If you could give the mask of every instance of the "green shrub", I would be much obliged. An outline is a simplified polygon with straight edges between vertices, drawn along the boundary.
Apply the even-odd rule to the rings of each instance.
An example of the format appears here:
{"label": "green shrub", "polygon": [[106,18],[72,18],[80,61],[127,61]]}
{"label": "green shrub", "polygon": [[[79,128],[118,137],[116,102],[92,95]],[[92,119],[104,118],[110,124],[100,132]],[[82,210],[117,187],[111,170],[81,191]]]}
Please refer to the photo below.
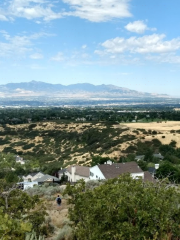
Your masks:
{"label": "green shrub", "polygon": [[31,144],[27,144],[22,147],[24,151],[25,150],[29,149],[35,146],[35,144],[33,143],[29,143]]}
{"label": "green shrub", "polygon": [[73,231],[71,227],[66,225],[64,227],[58,231],[58,233],[57,238],[56,236],[54,240],[72,240],[73,238]]}

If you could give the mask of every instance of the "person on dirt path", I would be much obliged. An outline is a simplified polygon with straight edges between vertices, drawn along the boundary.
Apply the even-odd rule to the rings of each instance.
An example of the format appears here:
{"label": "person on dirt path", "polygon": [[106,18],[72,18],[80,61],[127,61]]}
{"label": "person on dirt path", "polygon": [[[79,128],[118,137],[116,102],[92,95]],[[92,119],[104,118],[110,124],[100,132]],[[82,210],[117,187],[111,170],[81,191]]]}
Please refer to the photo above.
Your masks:
{"label": "person on dirt path", "polygon": [[56,199],[57,204],[60,208],[61,204],[61,199],[59,195],[58,195]]}

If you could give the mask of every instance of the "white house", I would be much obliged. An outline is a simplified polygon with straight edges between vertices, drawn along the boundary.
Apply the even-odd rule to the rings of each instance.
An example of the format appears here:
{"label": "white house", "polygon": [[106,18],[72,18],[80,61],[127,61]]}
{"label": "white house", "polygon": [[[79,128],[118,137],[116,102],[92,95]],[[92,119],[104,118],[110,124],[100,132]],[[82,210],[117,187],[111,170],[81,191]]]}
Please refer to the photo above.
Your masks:
{"label": "white house", "polygon": [[62,167],[58,172],[58,176],[60,180],[65,173],[66,176],[67,169],[66,168],[62,169]]}
{"label": "white house", "polygon": [[23,190],[27,190],[28,188],[32,188],[36,185],[38,185],[38,182],[34,181],[35,182],[21,182],[17,184],[19,189]]}
{"label": "white house", "polygon": [[19,164],[24,165],[25,163],[25,162],[22,157],[21,157],[17,155],[16,158],[16,163],[21,163]]}
{"label": "white house", "polygon": [[39,172],[34,172],[36,173],[31,173],[26,176],[23,176],[24,183],[25,182],[32,182],[39,178],[43,177],[45,175],[43,173]]}
{"label": "white house", "polygon": [[139,178],[140,176],[143,180],[144,178],[144,173],[140,167],[138,166],[136,162],[117,163],[113,163],[113,162],[109,160],[105,164],[97,165],[93,167],[90,168],[90,180],[94,180],[109,179],[117,177],[122,174],[125,173],[130,173],[133,179]]}
{"label": "white house", "polygon": [[76,182],[81,179],[83,179],[87,182],[89,179],[89,167],[81,166],[79,166],[75,165],[77,166],[72,166],[68,167],[65,173],[65,174],[68,178],[68,181],[72,182]]}

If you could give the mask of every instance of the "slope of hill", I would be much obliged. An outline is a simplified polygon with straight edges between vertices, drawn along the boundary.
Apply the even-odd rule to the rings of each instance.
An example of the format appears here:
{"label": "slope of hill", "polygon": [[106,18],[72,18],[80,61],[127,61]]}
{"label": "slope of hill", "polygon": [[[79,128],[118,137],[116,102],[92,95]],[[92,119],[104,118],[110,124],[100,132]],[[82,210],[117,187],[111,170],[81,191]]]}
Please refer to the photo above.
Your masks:
{"label": "slope of hill", "polygon": [[[102,157],[106,157],[118,160],[122,157],[131,154],[144,154],[144,152],[151,147],[154,151],[158,151],[157,147],[160,143],[164,144],[168,144],[172,141],[177,141],[177,147],[180,147],[180,127],[179,122],[170,122],[171,128],[169,129],[162,124],[157,124],[159,128],[154,130],[151,123],[149,123],[149,128],[143,129],[140,124],[135,128],[131,125],[110,125],[106,123],[99,123],[95,124],[91,123],[72,123],[44,122],[35,124],[12,125],[0,126],[0,152],[19,154],[27,159],[32,160],[32,163],[41,167],[44,171],[49,169],[53,166],[56,168],[65,167],[72,164],[89,165],[92,159],[92,156],[99,155]],[[172,129],[174,129],[172,134]]]}

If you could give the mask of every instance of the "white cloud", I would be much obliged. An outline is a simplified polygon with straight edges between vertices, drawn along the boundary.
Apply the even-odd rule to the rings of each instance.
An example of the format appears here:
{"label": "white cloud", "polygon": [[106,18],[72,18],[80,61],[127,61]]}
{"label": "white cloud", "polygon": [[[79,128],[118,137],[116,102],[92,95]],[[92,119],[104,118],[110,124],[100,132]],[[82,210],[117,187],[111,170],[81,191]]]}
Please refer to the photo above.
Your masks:
{"label": "white cloud", "polygon": [[57,19],[62,17],[62,12],[59,12],[53,11],[53,7],[54,8],[56,7],[51,3],[50,5],[49,1],[43,0],[11,0],[6,8],[7,9],[0,9],[0,11],[3,11],[4,13],[2,16],[4,17],[2,18],[0,14],[0,20],[4,20],[9,18],[9,19],[17,17],[25,18],[30,20],[33,19],[41,18],[46,21],[51,21],[49,20]]}
{"label": "white cloud", "polygon": [[65,16],[66,15],[69,15],[79,17],[94,22],[101,22],[110,20],[114,18],[121,18],[130,17],[131,15],[129,8],[129,4],[130,0],[63,0],[63,1],[71,6],[72,10],[71,12],[66,12]]}
{"label": "white cloud", "polygon": [[169,63],[176,64],[180,64],[180,56],[177,55],[173,53],[169,53],[167,54],[161,54],[158,56],[150,55],[146,56],[146,58],[147,60],[156,61],[160,63]]}
{"label": "white cloud", "polygon": [[154,34],[150,35],[146,35],[142,37],[131,37],[127,39],[118,37],[113,39],[108,40],[101,44],[101,46],[105,49],[101,50],[97,50],[94,52],[100,55],[111,54],[119,54],[127,52],[134,53],[132,54],[138,53],[142,54],[153,53],[159,53],[172,52],[177,50],[180,49],[180,38],[175,38],[171,40],[167,41],[163,40],[166,36],[163,34]]}
{"label": "white cloud", "polygon": [[21,35],[11,36],[5,31],[0,31],[0,34],[4,37],[4,41],[0,41],[0,57],[14,57],[12,58],[25,57],[26,55],[26,53],[33,51],[34,43],[34,41],[42,37],[48,35],[45,33],[38,33],[27,36],[25,35]]}
{"label": "white cloud", "polygon": [[144,33],[148,28],[146,24],[142,21],[136,21],[128,23],[125,27],[128,31],[138,33]]}
{"label": "white cloud", "polygon": [[7,17],[4,15],[0,13],[0,21],[8,21]]}
{"label": "white cloud", "polygon": [[49,21],[54,19],[58,19],[67,16],[73,16],[81,18],[86,19],[93,22],[100,22],[107,21],[111,20],[115,18],[123,18],[131,16],[129,4],[130,0],[61,0],[66,4],[67,8],[65,9],[58,9],[58,5],[60,2],[60,0],[56,1],[52,0],[10,0],[11,1],[6,0],[6,5],[0,8],[0,20],[5,20],[18,17],[23,18],[30,19],[28,20],[35,19],[41,19],[45,21]]}
{"label": "white cloud", "polygon": [[62,52],[58,52],[57,55],[56,55],[50,59],[53,61],[55,61],[60,62],[64,60],[64,56]]}
{"label": "white cloud", "polygon": [[87,47],[87,45],[82,45],[82,49],[86,49]]}
{"label": "white cloud", "polygon": [[43,55],[39,53],[33,53],[35,54],[31,54],[30,57],[32,59],[36,59],[34,60],[38,59],[42,59],[43,57]]}
{"label": "white cloud", "polygon": [[125,29],[126,29],[131,32],[134,32],[140,34],[144,33],[146,30],[156,31],[156,28],[150,28],[143,22],[145,21],[139,21],[141,20],[137,21],[136,21],[128,23],[125,27]]}

